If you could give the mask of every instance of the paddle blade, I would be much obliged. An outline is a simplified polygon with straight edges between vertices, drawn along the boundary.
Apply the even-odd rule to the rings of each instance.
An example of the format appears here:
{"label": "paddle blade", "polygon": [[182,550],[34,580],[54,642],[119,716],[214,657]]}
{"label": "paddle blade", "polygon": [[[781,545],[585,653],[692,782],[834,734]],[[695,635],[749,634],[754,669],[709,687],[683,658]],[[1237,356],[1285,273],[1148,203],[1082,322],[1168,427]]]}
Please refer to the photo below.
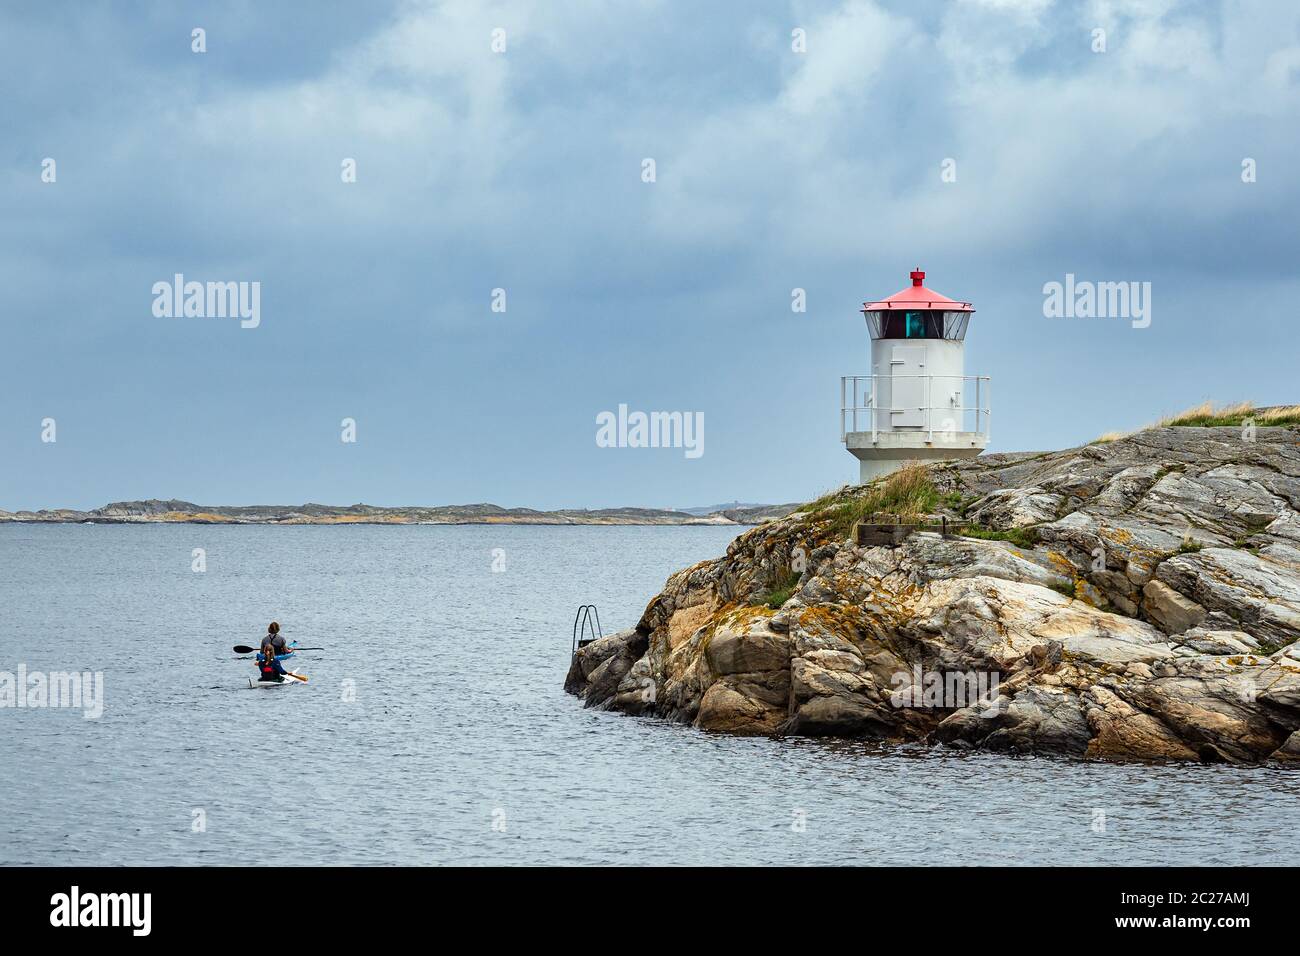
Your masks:
{"label": "paddle blade", "polygon": [[292,677],[304,683],[308,682],[308,678],[304,675],[293,672],[286,672],[288,676]]}
{"label": "paddle blade", "polygon": [[243,654],[252,653],[258,649],[242,644],[240,645],[235,645],[233,649],[235,653]]}

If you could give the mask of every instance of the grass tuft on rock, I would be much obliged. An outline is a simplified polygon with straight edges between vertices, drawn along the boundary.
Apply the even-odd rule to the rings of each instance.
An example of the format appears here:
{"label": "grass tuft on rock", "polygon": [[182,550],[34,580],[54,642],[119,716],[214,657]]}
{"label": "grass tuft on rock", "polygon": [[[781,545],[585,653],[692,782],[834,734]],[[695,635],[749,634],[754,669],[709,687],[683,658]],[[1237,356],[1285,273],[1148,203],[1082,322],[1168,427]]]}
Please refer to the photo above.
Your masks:
{"label": "grass tuft on rock", "polygon": [[941,497],[925,465],[918,463],[910,463],[862,488],[828,494],[804,507],[814,520],[830,520],[830,533],[837,537],[848,537],[855,523],[877,513],[895,515],[904,522],[930,515],[936,511],[941,501]]}
{"label": "grass tuft on rock", "polygon": [[1102,434],[1088,444],[1093,445],[1107,444],[1127,437],[1132,433],[1129,432],[1115,431],[1111,431]]}
{"label": "grass tuft on rock", "polygon": [[1256,407],[1253,402],[1246,401],[1217,406],[1207,401],[1135,430],[1127,432],[1113,431],[1105,433],[1088,444],[1093,445],[1105,444],[1126,438],[1148,429],[1171,427],[1240,427],[1249,419],[1258,427],[1300,426],[1300,405]]}
{"label": "grass tuft on rock", "polygon": [[1300,425],[1300,406],[1295,405],[1258,408],[1250,401],[1216,407],[1208,401],[1158,421],[1157,427],[1208,427],[1239,426],[1252,419],[1257,426],[1277,426]]}
{"label": "grass tuft on rock", "polygon": [[778,569],[768,590],[750,603],[756,605],[764,605],[773,610],[778,610],[786,603],[797,589],[801,574],[786,566]]}
{"label": "grass tuft on rock", "polygon": [[990,540],[1007,541],[1021,548],[1032,549],[1037,545],[1040,539],[1037,529],[1033,527],[1022,527],[1003,530],[988,529],[975,526],[966,526],[958,531],[961,536]]}
{"label": "grass tuft on rock", "polygon": [[1072,581],[1067,584],[1063,582],[1055,582],[1050,584],[1051,589],[1071,599],[1078,600],[1078,581]]}

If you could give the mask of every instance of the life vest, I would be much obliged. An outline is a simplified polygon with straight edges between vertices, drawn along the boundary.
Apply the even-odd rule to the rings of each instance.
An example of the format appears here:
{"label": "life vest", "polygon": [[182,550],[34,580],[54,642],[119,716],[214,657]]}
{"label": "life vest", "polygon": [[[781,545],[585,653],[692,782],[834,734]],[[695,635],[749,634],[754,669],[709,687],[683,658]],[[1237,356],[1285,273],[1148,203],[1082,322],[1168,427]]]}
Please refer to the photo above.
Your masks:
{"label": "life vest", "polygon": [[275,666],[275,661],[273,655],[269,657],[263,655],[259,657],[257,665],[262,680],[282,680],[280,673]]}

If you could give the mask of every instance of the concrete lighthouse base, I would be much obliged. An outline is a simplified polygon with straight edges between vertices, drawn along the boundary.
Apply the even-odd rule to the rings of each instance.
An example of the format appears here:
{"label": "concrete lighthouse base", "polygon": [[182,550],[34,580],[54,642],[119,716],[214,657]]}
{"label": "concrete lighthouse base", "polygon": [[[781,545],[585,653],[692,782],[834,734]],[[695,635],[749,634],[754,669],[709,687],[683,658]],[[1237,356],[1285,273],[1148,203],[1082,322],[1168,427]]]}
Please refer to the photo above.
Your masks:
{"label": "concrete lighthouse base", "polygon": [[844,436],[847,450],[860,460],[860,484],[866,484],[878,477],[888,474],[913,461],[930,462],[976,457],[987,447],[988,434],[973,432],[934,433],[931,441],[929,432],[909,431],[878,431],[873,438],[873,432],[849,432]]}

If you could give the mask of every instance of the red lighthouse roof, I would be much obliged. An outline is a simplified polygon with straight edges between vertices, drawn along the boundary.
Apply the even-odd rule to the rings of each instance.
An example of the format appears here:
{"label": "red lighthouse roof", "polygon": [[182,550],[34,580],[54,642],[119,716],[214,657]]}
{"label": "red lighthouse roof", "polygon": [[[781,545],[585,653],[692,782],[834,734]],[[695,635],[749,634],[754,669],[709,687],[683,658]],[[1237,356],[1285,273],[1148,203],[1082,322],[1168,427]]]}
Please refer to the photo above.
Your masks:
{"label": "red lighthouse roof", "polygon": [[915,310],[934,310],[964,312],[975,312],[970,302],[959,302],[926,288],[923,284],[926,273],[918,269],[910,273],[912,285],[882,300],[864,302],[863,312]]}

